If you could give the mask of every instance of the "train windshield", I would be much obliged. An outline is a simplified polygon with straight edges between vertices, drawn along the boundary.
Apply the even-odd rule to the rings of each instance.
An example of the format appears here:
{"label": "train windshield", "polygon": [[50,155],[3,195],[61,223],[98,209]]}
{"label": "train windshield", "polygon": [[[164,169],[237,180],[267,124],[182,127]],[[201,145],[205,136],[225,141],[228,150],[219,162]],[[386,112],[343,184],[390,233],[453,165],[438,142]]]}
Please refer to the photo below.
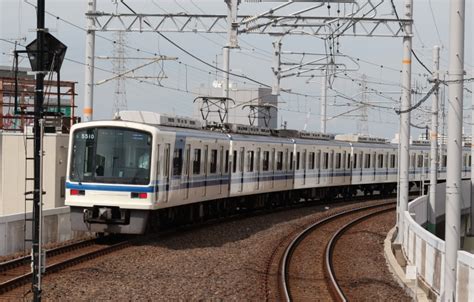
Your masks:
{"label": "train windshield", "polygon": [[135,184],[144,185],[149,184],[150,180],[151,144],[151,135],[145,132],[121,128],[107,128],[91,128],[81,129],[74,132],[72,151],[70,178],[72,181],[83,182],[111,183],[124,184]]}

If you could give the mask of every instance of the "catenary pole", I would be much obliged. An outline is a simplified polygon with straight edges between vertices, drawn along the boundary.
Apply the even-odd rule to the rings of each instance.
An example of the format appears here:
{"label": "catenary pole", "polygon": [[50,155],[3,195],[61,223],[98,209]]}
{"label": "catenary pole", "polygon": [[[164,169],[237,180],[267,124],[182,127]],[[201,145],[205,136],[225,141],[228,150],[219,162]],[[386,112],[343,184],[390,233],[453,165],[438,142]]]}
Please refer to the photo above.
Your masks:
{"label": "catenary pole", "polygon": [[457,253],[460,247],[461,193],[462,136],[463,112],[463,89],[464,67],[464,42],[465,0],[450,0],[450,43],[448,79],[449,96],[448,101],[448,138],[447,154],[448,158],[446,186],[446,212],[445,239],[446,257],[444,270],[445,280],[445,285],[444,290],[441,294],[443,301],[455,301],[456,284]]}
{"label": "catenary pole", "polygon": [[[230,72],[230,49],[237,47],[237,31],[236,24],[238,5],[239,0],[225,0],[228,7],[227,26],[227,45],[223,49],[223,76],[224,80],[223,89],[223,97],[229,98]],[[226,110],[230,109],[229,108],[229,101],[230,100],[226,99]],[[229,112],[227,112],[226,117],[226,122],[229,123]]]}
{"label": "catenary pole", "polygon": [[[474,171],[472,168],[473,163],[474,159],[474,96],[471,92],[471,125],[471,156],[469,162],[469,166],[471,169],[471,188],[470,193],[471,191],[470,203],[471,207],[470,208],[470,227],[468,230],[468,235],[470,236],[474,236],[474,181]],[[471,71],[471,73],[474,77],[474,67]],[[474,82],[472,82],[472,91],[474,91]]]}
{"label": "catenary pole", "polygon": [[[411,106],[411,94],[412,44],[412,23],[406,23],[404,27],[403,48],[402,71],[402,89],[401,104],[399,150],[399,187],[397,199],[399,203],[398,206],[397,218],[398,234],[396,239],[397,243],[402,243],[404,231],[403,219],[400,218],[408,208],[409,186],[409,160],[410,138],[410,113],[409,109]],[[405,18],[412,19],[413,13],[413,0],[405,0]]]}
{"label": "catenary pole", "polygon": [[[84,94],[85,96],[83,113],[84,121],[91,121],[93,118],[94,85],[94,76],[95,60],[94,62],[95,54],[95,31],[91,29],[95,28],[95,22],[92,16],[87,16],[87,27],[86,42],[85,49],[86,47],[85,62],[85,73]],[[88,13],[92,14],[96,12],[96,0],[88,0]]]}
{"label": "catenary pole", "polygon": [[[438,165],[438,128],[439,94],[439,89],[436,89],[432,97],[431,120],[431,128],[430,139],[431,143],[430,160],[431,161],[430,168],[430,183],[429,200],[430,204],[429,211],[429,218],[428,229],[431,233],[436,234],[436,192]],[[434,46],[433,51],[433,79],[436,86],[439,82],[439,70],[440,48],[439,46]]]}
{"label": "catenary pole", "polygon": [[41,180],[42,175],[41,158],[42,147],[41,146],[42,140],[40,123],[43,116],[43,104],[44,98],[43,89],[44,91],[45,64],[43,55],[45,51],[44,45],[45,39],[45,0],[37,0],[37,37],[36,84],[35,91],[34,114],[34,179],[33,202],[32,259],[33,265],[32,289],[34,301],[41,301],[41,242],[40,238],[41,234],[40,230],[41,216],[42,185]]}
{"label": "catenary pole", "polygon": [[321,105],[320,109],[321,113],[321,123],[320,130],[322,133],[326,133],[327,129],[326,130],[327,116],[327,85],[328,81],[327,74],[327,70],[323,68],[322,72],[323,74],[321,80],[322,78],[321,93]]}

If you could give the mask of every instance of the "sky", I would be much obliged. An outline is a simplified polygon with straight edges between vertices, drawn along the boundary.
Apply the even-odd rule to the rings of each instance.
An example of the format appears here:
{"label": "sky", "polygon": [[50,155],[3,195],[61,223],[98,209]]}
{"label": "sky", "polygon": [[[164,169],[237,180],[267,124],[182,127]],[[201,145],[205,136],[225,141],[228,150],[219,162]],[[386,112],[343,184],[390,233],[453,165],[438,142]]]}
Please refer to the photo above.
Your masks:
{"label": "sky", "polygon": [[[193,115],[192,102],[196,96],[193,92],[197,88],[211,87],[214,81],[222,79],[222,74],[209,66],[222,66],[222,49],[227,39],[225,34],[163,33],[182,48],[210,65],[206,65],[185,53],[155,33],[129,33],[125,35],[125,56],[131,58],[125,61],[126,70],[145,64],[157,54],[178,58],[157,64],[152,64],[135,72],[135,76],[152,76],[144,84],[133,78],[125,80],[127,107],[131,110],[144,110],[188,116]],[[357,101],[362,101],[361,80],[365,77],[369,91],[366,100],[372,104],[367,110],[368,120],[367,125],[370,135],[391,138],[398,132],[399,120],[394,109],[398,108],[401,89],[402,38],[340,37],[335,48],[346,57],[337,60],[347,68],[332,80],[328,95],[328,133],[354,133],[363,128],[360,109],[356,111]],[[54,36],[68,46],[66,60],[63,64],[61,78],[77,82],[79,112],[82,112],[84,93],[85,36],[87,0],[80,1],[74,0],[52,1],[46,0],[46,26]],[[432,49],[435,44],[441,46],[441,70],[445,72],[448,68],[449,42],[449,0],[416,0],[414,6],[414,32],[413,47],[418,57],[428,68],[432,68]],[[293,91],[280,94],[279,125],[286,121],[289,128],[318,131],[320,127],[320,113],[321,79],[318,72],[314,78],[291,77],[282,79],[281,87]],[[19,39],[20,45],[25,45],[35,39],[36,18],[34,5],[36,1],[0,0],[0,66],[12,66],[11,53],[14,41]],[[231,69],[233,73],[243,75],[269,85],[273,82],[272,64],[273,58],[272,42],[278,37],[259,34],[242,34],[238,38],[240,48],[231,51]],[[226,6],[223,0],[128,0],[127,4],[139,13],[157,13],[226,14]],[[114,56],[114,40],[118,39],[116,32],[99,32],[96,41],[96,64],[95,83],[111,78],[113,69],[112,61],[99,57]],[[283,52],[326,53],[326,43],[319,37],[307,35],[287,35],[281,39]],[[113,116],[115,81],[95,86],[94,119],[105,119]],[[474,12],[472,1],[466,0],[466,6],[465,68],[468,77],[472,77],[474,61],[472,44],[473,38],[473,25],[470,17]],[[431,88],[427,71],[413,58],[413,85],[419,93],[412,98],[414,103]],[[239,8],[239,14],[256,15],[282,3],[247,3],[243,0]],[[420,109],[412,113],[412,124],[424,127],[429,120],[431,101],[427,101]],[[377,18],[395,18],[389,0],[371,0],[370,4],[382,2],[377,8]],[[129,12],[122,4],[115,5],[112,0],[98,0],[98,10],[106,12]],[[466,132],[470,132],[471,93],[465,92],[464,99]],[[258,85],[242,78],[230,77],[236,88],[256,88]],[[288,14],[309,7],[309,3],[294,3],[282,10],[281,14]],[[329,9],[325,7],[314,12],[317,16],[337,15],[337,5],[332,5]],[[283,62],[299,62],[303,58],[299,55],[283,55]],[[403,16],[403,1],[394,0],[399,15]],[[412,128],[412,136],[417,137],[423,130]],[[304,61],[316,58],[306,55]],[[28,67],[28,62],[24,61],[21,66]],[[361,5],[369,2],[358,1]],[[467,88],[473,90],[470,83]]]}

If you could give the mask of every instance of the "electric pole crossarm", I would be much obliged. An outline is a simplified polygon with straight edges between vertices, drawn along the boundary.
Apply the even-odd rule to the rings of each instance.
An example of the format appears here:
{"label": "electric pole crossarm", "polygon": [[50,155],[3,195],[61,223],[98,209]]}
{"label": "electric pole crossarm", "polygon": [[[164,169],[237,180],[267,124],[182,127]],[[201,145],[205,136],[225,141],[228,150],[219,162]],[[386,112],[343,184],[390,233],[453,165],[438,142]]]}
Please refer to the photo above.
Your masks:
{"label": "electric pole crossarm", "polygon": [[[238,33],[259,34],[280,34],[297,29],[304,29],[305,31],[296,31],[291,34],[326,36],[334,35],[339,36],[368,36],[391,37],[401,37],[405,35],[400,28],[400,23],[404,26],[411,23],[412,19],[376,18],[353,17],[310,16],[292,15],[285,16],[267,15],[256,18],[249,15],[241,15],[236,17],[236,25]],[[221,33],[227,33],[228,21],[228,15],[202,14],[117,14],[100,12],[90,12],[85,15],[95,21],[93,27],[89,29],[93,31],[119,31],[142,32],[152,32],[156,31],[167,32]],[[341,24],[337,27],[332,25],[337,23]],[[147,21],[151,26],[146,25]]]}

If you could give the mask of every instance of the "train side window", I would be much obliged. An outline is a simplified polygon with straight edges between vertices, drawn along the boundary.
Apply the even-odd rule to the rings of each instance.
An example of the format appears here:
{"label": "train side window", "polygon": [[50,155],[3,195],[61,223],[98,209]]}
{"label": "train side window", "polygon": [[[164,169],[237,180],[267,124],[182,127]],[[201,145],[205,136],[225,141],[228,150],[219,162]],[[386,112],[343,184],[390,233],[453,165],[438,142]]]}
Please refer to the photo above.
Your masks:
{"label": "train side window", "polygon": [[227,173],[229,172],[229,150],[226,150],[225,153],[225,168],[224,172]]}
{"label": "train side window", "polygon": [[446,167],[447,165],[447,155],[443,155],[442,162],[442,167]]}
{"label": "train side window", "polygon": [[269,151],[264,151],[263,153],[263,157],[262,170],[264,171],[268,171],[269,169]]}
{"label": "train side window", "polygon": [[191,148],[189,144],[186,146],[185,159],[185,166],[184,173],[185,175],[189,175],[190,171],[189,167],[190,165],[190,152]]}
{"label": "train side window", "polygon": [[237,152],[235,149],[233,152],[233,162],[232,173],[236,173],[237,171]]}
{"label": "train side window", "polygon": [[424,157],[424,167],[428,167],[429,165],[429,157],[427,153]]}
{"label": "train side window", "polygon": [[358,156],[357,154],[354,154],[353,161],[353,168],[355,169],[357,168]]}
{"label": "train side window", "polygon": [[163,176],[167,177],[169,176],[170,168],[170,144],[166,144],[165,146],[164,157],[163,174]]}
{"label": "train side window", "polygon": [[364,165],[364,167],[365,169],[370,168],[370,164],[371,156],[370,154],[365,154]]}
{"label": "train side window", "polygon": [[469,155],[468,166],[469,167],[471,167],[471,155]]}
{"label": "train side window", "polygon": [[341,153],[336,153],[335,156],[336,154],[335,159],[335,169],[341,169]]}
{"label": "train side window", "polygon": [[391,154],[390,157],[390,168],[395,168],[396,164],[396,158],[395,154]]}
{"label": "train side window", "polygon": [[183,150],[180,148],[176,148],[174,149],[173,160],[173,175],[178,176],[179,176],[182,174],[183,156]]}
{"label": "train side window", "polygon": [[275,155],[276,157],[275,149],[273,148],[271,153],[270,162],[270,170],[273,171],[275,170]]}
{"label": "train side window", "polygon": [[417,168],[419,168],[423,167],[423,154],[422,156],[421,154],[417,156]]}
{"label": "train side window", "polygon": [[349,154],[351,153],[347,154],[347,166],[346,164],[347,169],[350,169],[351,167],[351,154]]}
{"label": "train side window", "polygon": [[315,152],[310,152],[309,157],[309,169],[313,170],[314,168],[315,170]]}
{"label": "train side window", "polygon": [[315,165],[316,169],[320,169],[321,157],[321,151],[318,151],[316,157],[316,163]]}
{"label": "train side window", "polygon": [[410,166],[411,168],[415,168],[416,162],[416,154],[412,154],[410,157]]}
{"label": "train side window", "polygon": [[323,154],[323,169],[326,170],[328,169],[329,161],[329,153],[325,152]]}
{"label": "train side window", "polygon": [[200,174],[201,166],[201,149],[194,149],[193,164],[193,174],[195,175]]}
{"label": "train side window", "polygon": [[376,168],[376,157],[377,159],[376,153],[373,153],[371,163],[371,168]]}
{"label": "train side window", "polygon": [[463,157],[463,164],[462,162],[463,167],[466,167],[467,165],[467,157],[466,153]]}
{"label": "train side window", "polygon": [[247,151],[247,172],[253,172],[254,168],[254,151]]}
{"label": "train side window", "polygon": [[307,168],[307,152],[305,149],[303,153],[302,164],[302,169],[306,170]]}
{"label": "train side window", "polygon": [[276,169],[279,171],[283,170],[283,153],[282,151],[278,151],[277,156]]}
{"label": "train side window", "polygon": [[332,151],[329,156],[329,169],[334,169],[334,151]]}
{"label": "train side window", "polygon": [[224,163],[223,165],[224,156],[224,148],[223,146],[220,147],[220,151],[219,166],[221,175],[223,172]]}
{"label": "train side window", "polygon": [[296,170],[299,170],[300,168],[300,152],[297,152],[296,155]]}
{"label": "train side window", "polygon": [[383,154],[379,154],[378,157],[378,168],[383,168],[384,160],[384,156]]}
{"label": "train side window", "polygon": [[240,159],[239,172],[243,172],[244,170],[245,155],[245,151],[244,147],[241,147],[240,150]]}
{"label": "train side window", "polygon": [[256,171],[260,172],[261,161],[260,163],[261,155],[261,148],[257,148],[256,157]]}
{"label": "train side window", "polygon": [[210,173],[216,173],[217,171],[217,153],[218,153],[217,149],[211,149],[210,169]]}
{"label": "train side window", "polygon": [[293,171],[293,152],[290,152],[289,166],[289,170],[292,171]]}

